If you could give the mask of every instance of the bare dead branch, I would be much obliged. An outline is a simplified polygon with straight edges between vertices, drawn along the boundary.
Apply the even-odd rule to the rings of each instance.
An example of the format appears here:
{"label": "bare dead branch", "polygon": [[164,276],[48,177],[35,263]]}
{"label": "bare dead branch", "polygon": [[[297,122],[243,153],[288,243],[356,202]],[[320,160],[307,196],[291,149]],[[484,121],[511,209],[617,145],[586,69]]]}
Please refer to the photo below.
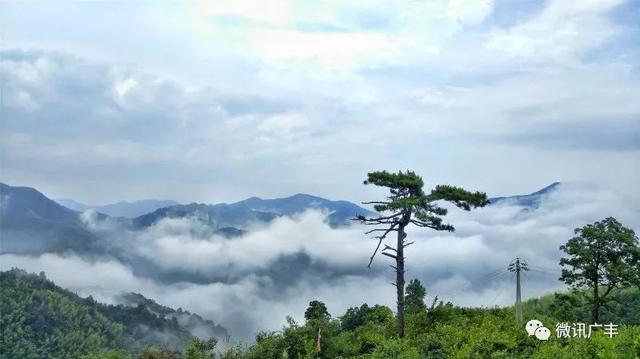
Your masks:
{"label": "bare dead branch", "polygon": [[381,254],[389,257],[395,259],[393,260],[397,259],[397,256],[395,255],[390,254],[385,252],[381,252]]}
{"label": "bare dead branch", "polygon": [[369,269],[372,263],[372,262],[382,243],[382,242],[390,232],[395,230],[396,225],[397,227],[397,222],[385,230],[385,232],[381,235],[377,237],[378,239],[379,240],[375,250],[370,258],[370,260],[368,264]]}
{"label": "bare dead branch", "polygon": [[382,242],[383,238],[381,237],[377,238],[379,239],[377,246],[372,255],[370,258],[370,260],[367,267],[370,269],[372,262]]}
{"label": "bare dead branch", "polygon": [[[374,232],[383,232],[389,230],[384,228],[379,228],[377,229],[373,229],[366,232],[364,233],[366,234],[370,234]],[[392,231],[397,231],[397,229],[392,229]]]}
{"label": "bare dead branch", "polygon": [[385,244],[385,248],[384,246],[383,251],[386,250],[391,250],[397,253],[397,250],[396,249]]}

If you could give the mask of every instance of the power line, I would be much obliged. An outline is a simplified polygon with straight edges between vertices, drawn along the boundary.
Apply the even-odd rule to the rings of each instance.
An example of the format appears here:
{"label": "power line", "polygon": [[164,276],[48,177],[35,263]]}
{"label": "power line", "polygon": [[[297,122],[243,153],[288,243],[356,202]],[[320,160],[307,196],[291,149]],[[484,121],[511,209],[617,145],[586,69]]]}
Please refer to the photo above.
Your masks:
{"label": "power line", "polygon": [[505,274],[507,274],[510,272],[506,269],[502,269],[502,270],[486,278],[487,281],[490,282],[495,280],[501,277]]}
{"label": "power line", "polygon": [[552,271],[556,271],[562,269],[559,267],[550,267],[535,265],[531,265],[531,267],[539,268],[540,269]]}
{"label": "power line", "polygon": [[[499,287],[496,294],[493,298],[489,303],[489,307],[492,308],[497,304],[497,300],[502,297],[505,293],[500,289],[503,289]],[[508,270],[504,270],[504,271],[500,273],[500,275],[496,277],[496,279],[500,279],[509,274],[510,273]]]}

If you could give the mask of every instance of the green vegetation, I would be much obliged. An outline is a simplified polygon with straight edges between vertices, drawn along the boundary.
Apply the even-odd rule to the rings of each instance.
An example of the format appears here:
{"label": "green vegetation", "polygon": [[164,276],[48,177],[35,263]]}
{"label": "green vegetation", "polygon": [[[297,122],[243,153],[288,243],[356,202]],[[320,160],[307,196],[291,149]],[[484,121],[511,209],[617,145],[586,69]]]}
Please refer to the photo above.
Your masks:
{"label": "green vegetation", "polygon": [[416,313],[427,308],[424,302],[424,299],[426,295],[426,290],[418,279],[412,279],[407,286],[406,290],[405,301],[405,308],[407,313]]}
{"label": "green vegetation", "polygon": [[[541,342],[527,335],[523,327],[515,325],[513,308],[464,308],[441,302],[429,307],[424,306],[424,289],[417,281],[411,280],[407,294],[412,304],[407,312],[405,337],[398,340],[395,328],[395,318],[391,309],[385,306],[364,304],[359,307],[349,308],[340,318],[332,318],[323,302],[313,300],[305,312],[305,324],[301,325],[288,317],[288,323],[281,331],[257,333],[254,345],[240,345],[214,354],[216,340],[191,340],[182,352],[167,348],[161,341],[144,349],[137,347],[128,339],[132,332],[124,325],[103,314],[102,306],[89,299],[80,299],[57,287],[42,276],[30,275],[18,270],[0,273],[2,288],[2,339],[0,343],[0,358],[48,358],[83,357],[89,359],[187,359],[219,358],[232,359],[304,358],[573,358],[640,358],[640,290],[633,287],[611,291],[611,302],[601,310],[601,322],[620,324],[618,335],[610,338],[597,330],[590,339],[578,338],[558,339],[554,334],[549,342]],[[591,314],[585,291],[552,294],[524,302],[525,319],[538,318],[555,333],[555,324],[561,322],[587,322]],[[316,352],[319,328],[321,329],[320,352]]]}
{"label": "green vegetation", "polygon": [[[398,340],[395,330],[395,319],[389,307],[363,305],[359,307],[349,308],[343,316],[336,319],[324,314],[310,316],[304,325],[300,325],[289,318],[288,323],[280,332],[260,332],[256,337],[256,344],[249,346],[238,346],[216,354],[211,353],[210,346],[194,344],[180,356],[175,353],[163,353],[155,347],[154,352],[147,350],[145,358],[220,358],[237,359],[301,358],[419,359],[456,358],[633,358],[640,357],[640,289],[630,288],[612,293],[613,301],[624,303],[625,309],[615,307],[603,312],[603,319],[619,324],[619,334],[610,338],[601,331],[595,331],[590,338],[557,338],[555,334],[555,324],[561,322],[582,322],[590,317],[590,309],[579,293],[553,294],[524,302],[525,318],[536,318],[546,324],[554,334],[547,343],[528,336],[523,326],[515,326],[514,308],[463,308],[440,302],[431,308],[423,308],[407,313],[407,324],[405,337]],[[325,305],[313,300],[306,313],[321,313],[317,309]],[[568,300],[578,304],[577,310],[562,311]],[[321,352],[317,351],[318,329],[321,329]],[[96,356],[95,358],[113,358],[108,356]]]}
{"label": "green vegetation", "polygon": [[572,238],[564,245],[560,247],[569,257],[561,259],[560,264],[568,269],[562,269],[561,280],[575,288],[590,288],[592,294],[588,299],[592,309],[591,322],[595,323],[600,321],[599,313],[602,307],[607,305],[611,291],[617,288],[640,284],[640,279],[635,270],[640,264],[640,252],[638,248],[638,239],[633,230],[625,227],[614,218],[609,217],[604,220],[575,229],[576,236]]}
{"label": "green vegetation", "polygon": [[22,270],[14,269],[6,272],[0,272],[0,323],[2,334],[0,338],[0,358],[76,358],[93,351],[104,349],[122,349],[129,352],[140,350],[149,345],[158,344],[175,349],[182,349],[192,339],[192,335],[178,323],[174,317],[170,319],[157,315],[144,306],[105,305],[97,302],[91,298],[82,298],[71,292],[57,286],[47,279],[44,274],[28,274]]}
{"label": "green vegetation", "polygon": [[1,358],[10,358],[77,357],[90,351],[102,348],[118,348],[126,345],[125,326],[111,320],[98,310],[96,304],[90,299],[83,300],[61,291],[42,275],[28,275],[22,271],[12,270],[13,271],[0,273],[1,303],[0,307],[2,335],[0,339]]}

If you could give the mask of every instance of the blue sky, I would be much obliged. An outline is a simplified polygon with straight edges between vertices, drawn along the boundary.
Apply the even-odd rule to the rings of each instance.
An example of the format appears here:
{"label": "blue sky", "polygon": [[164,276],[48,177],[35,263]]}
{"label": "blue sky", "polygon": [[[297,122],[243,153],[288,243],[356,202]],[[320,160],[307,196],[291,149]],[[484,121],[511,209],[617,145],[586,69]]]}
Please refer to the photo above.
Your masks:
{"label": "blue sky", "polygon": [[53,197],[69,197],[92,204],[152,197],[204,202],[232,201],[251,196],[274,197],[304,192],[359,202],[380,194],[360,184],[367,171],[378,169],[412,169],[423,175],[427,184],[452,183],[498,195],[530,192],[555,181],[587,181],[612,189],[638,201],[640,176],[640,0],[528,1],[429,1],[297,2],[293,1],[127,2],[0,2],[0,74],[3,97],[0,127],[2,180],[10,184],[35,186]]}

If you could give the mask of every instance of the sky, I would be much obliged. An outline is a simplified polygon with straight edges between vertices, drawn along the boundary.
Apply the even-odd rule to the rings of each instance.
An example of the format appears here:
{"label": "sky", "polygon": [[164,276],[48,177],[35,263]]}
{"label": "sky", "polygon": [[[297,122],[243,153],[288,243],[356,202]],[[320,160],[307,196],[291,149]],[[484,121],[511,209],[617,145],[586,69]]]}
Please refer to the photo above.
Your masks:
{"label": "sky", "polygon": [[361,184],[368,171],[412,169],[423,176],[428,187],[445,182],[494,195],[530,193],[555,181],[591,183],[615,191],[627,200],[640,201],[637,185],[640,181],[640,0],[520,1],[495,0],[314,2],[276,1],[140,2],[0,2],[0,161],[0,179],[8,184],[34,186],[52,198],[65,197],[92,204],[147,198],[173,199],[183,202],[223,202],[257,196],[265,198],[282,197],[301,192],[357,202],[378,197],[380,192]]}

